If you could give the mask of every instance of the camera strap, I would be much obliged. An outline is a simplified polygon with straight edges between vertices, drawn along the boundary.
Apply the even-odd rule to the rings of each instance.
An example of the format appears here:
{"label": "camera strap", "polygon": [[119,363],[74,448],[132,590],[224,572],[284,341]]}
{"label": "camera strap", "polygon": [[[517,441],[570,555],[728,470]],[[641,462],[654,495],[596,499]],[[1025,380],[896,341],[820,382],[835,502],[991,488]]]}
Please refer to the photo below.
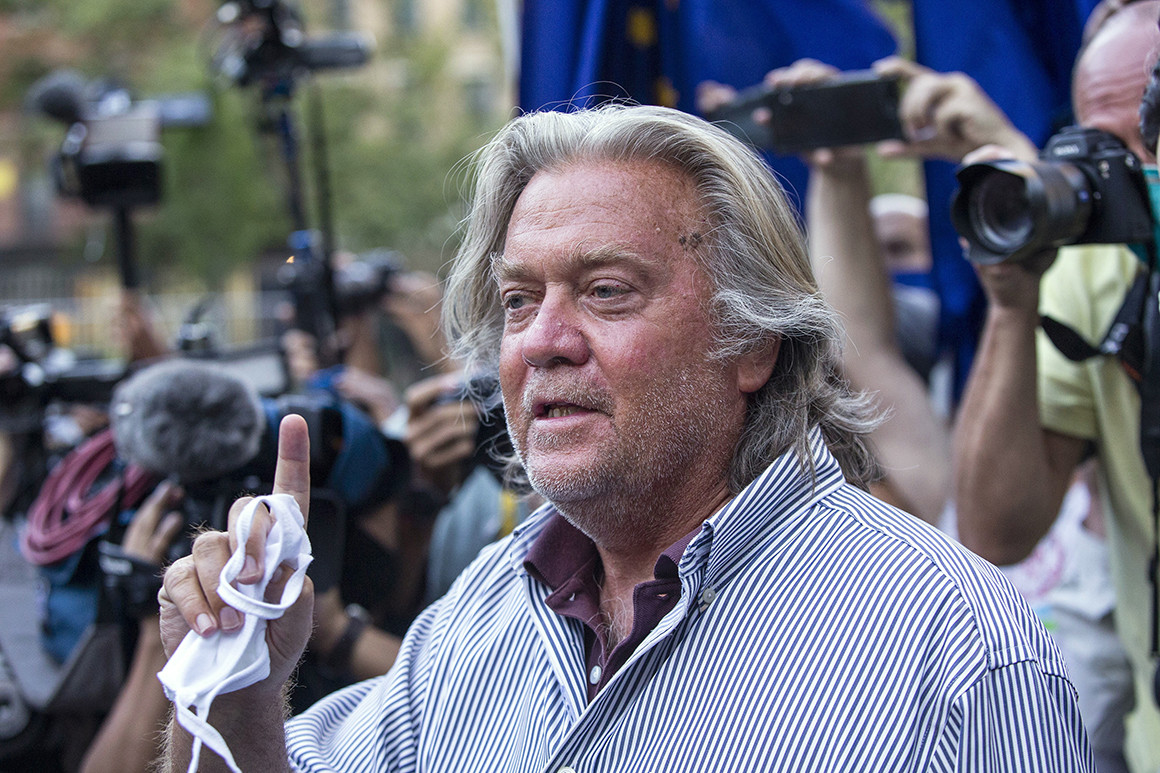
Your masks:
{"label": "camera strap", "polygon": [[1071,361],[1080,362],[1100,355],[1116,357],[1134,383],[1140,386],[1145,356],[1145,308],[1151,276],[1151,272],[1140,272],[1135,279],[1125,295],[1125,299],[1099,345],[1093,346],[1071,327],[1047,315],[1040,315],[1040,325],[1056,349]]}
{"label": "camera strap", "polygon": [[[1054,346],[1072,362],[1081,362],[1098,355],[1114,356],[1137,388],[1141,404],[1139,446],[1146,471],[1151,483],[1151,509],[1152,543],[1147,570],[1150,592],[1150,654],[1154,659],[1160,657],[1160,270],[1154,245],[1148,245],[1148,270],[1139,273],[1126,293],[1125,298],[1100,344],[1094,347],[1072,328],[1046,315],[1041,315],[1040,324]],[[1160,670],[1156,676],[1156,701],[1160,705]]]}

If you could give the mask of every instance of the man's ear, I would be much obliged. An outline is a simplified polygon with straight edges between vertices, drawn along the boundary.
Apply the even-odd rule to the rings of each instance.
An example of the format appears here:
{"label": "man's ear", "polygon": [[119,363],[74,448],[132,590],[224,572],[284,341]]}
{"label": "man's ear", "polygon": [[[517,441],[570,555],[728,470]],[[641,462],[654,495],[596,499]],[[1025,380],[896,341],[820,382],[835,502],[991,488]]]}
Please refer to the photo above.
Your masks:
{"label": "man's ear", "polygon": [[751,394],[757,391],[766,384],[771,376],[780,351],[781,337],[768,341],[763,345],[739,358],[737,365],[737,376],[739,390],[746,394]]}

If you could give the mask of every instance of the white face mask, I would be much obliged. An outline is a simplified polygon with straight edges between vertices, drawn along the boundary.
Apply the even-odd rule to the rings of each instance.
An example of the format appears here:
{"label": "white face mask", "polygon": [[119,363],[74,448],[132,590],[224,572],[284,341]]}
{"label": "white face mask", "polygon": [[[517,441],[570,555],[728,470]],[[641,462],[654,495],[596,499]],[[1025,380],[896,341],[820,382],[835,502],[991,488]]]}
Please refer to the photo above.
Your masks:
{"label": "white face mask", "polygon": [[[189,771],[196,771],[202,743],[217,753],[236,773],[240,772],[224,739],[206,720],[212,702],[217,695],[234,691],[256,683],[267,677],[270,671],[269,653],[265,637],[267,620],[279,618],[299,597],[307,568],[312,559],[311,546],[304,527],[304,518],[294,498],[286,493],[254,498],[242,512],[238,521],[238,546],[221,571],[218,592],[223,601],[244,614],[243,628],[229,633],[218,631],[204,638],[191,630],[158,675],[168,698],[175,704],[177,721],[195,737]],[[265,504],[276,520],[266,540],[265,575],[259,583],[235,588],[232,584],[243,568],[245,557],[244,547],[249,536],[255,511],[259,504]],[[266,588],[278,566],[285,562],[294,569],[277,604],[263,601]]]}

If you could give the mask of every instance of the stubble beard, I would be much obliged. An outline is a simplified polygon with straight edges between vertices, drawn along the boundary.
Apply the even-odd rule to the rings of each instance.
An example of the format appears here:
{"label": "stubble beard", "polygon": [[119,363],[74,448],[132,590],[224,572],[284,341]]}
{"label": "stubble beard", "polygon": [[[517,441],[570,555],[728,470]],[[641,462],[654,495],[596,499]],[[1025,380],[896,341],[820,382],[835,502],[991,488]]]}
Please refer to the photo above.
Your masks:
{"label": "stubble beard", "polygon": [[[635,411],[613,414],[611,397],[586,391],[577,403],[606,407],[614,439],[600,444],[585,463],[547,462],[529,459],[524,439],[513,442],[533,489],[550,501],[577,528],[604,547],[639,545],[663,534],[686,513],[674,512],[674,490],[693,474],[711,472],[700,467],[716,466],[728,473],[729,459],[703,459],[705,444],[721,430],[722,417],[728,415],[723,396],[709,387],[709,364],[701,364],[694,370],[671,374],[643,397]],[[541,437],[536,440],[537,455],[566,450],[570,440],[558,437]]]}

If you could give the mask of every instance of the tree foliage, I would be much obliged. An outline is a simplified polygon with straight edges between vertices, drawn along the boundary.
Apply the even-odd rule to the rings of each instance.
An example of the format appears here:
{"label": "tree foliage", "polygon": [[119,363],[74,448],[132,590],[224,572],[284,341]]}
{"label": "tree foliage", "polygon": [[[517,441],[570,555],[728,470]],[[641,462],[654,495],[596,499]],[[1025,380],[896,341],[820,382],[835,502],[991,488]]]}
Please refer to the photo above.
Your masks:
{"label": "tree foliage", "polygon": [[[253,261],[262,249],[284,246],[290,227],[284,200],[286,184],[278,149],[256,130],[257,95],[214,77],[209,71],[212,37],[206,34],[218,4],[215,0],[40,0],[0,0],[0,19],[21,28],[29,45],[0,54],[0,73],[9,81],[0,92],[0,109],[18,110],[19,99],[37,77],[66,65],[93,79],[110,77],[126,84],[139,99],[195,90],[209,95],[214,109],[210,126],[163,131],[165,195],[160,206],[138,217],[141,261],[146,267],[167,267],[216,287],[231,268]],[[505,117],[462,109],[463,93],[445,73],[452,42],[391,39],[381,48],[367,72],[323,73],[299,87],[293,102],[302,132],[302,167],[307,201],[317,203],[321,188],[313,173],[316,148],[309,143],[314,131],[323,128],[336,245],[356,251],[385,246],[403,251],[413,266],[437,267],[463,207],[459,189],[447,183],[449,169],[486,139]],[[65,131],[47,132],[41,124],[24,144],[44,144],[25,158],[52,153]],[[380,76],[385,70],[402,75],[387,82]],[[312,224],[319,225],[317,208],[310,209]],[[321,125],[310,105],[321,105]]]}

